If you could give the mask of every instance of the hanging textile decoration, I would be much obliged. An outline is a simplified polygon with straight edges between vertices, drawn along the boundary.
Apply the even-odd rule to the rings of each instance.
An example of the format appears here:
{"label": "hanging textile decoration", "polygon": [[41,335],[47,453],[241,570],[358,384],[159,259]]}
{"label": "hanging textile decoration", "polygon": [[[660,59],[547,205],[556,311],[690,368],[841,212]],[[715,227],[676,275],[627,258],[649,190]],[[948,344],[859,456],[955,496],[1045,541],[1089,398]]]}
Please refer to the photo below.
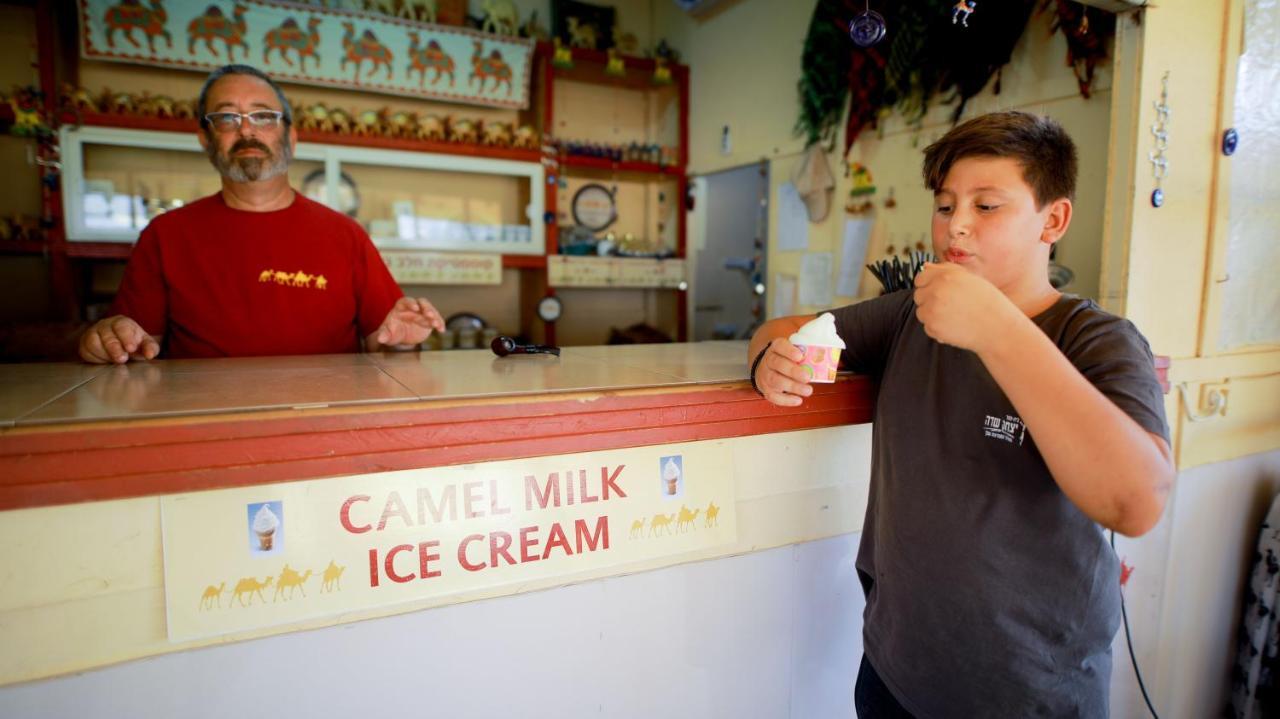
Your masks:
{"label": "hanging textile decoration", "polygon": [[[920,124],[940,95],[944,104],[953,104],[952,121],[959,121],[969,100],[984,90],[994,77],[993,92],[1001,91],[1001,73],[1036,9],[1054,8],[1054,31],[1062,30],[1068,41],[1068,60],[1076,73],[1082,95],[1088,97],[1095,66],[1105,59],[1107,39],[1114,34],[1114,16],[1068,0],[923,0],[876,3],[880,13],[871,13],[869,0],[818,0],[805,41],[799,87],[801,108],[795,131],[811,143],[821,141],[831,144],[847,98],[844,150],[845,156],[865,127],[874,127],[880,115],[896,108],[910,124]],[[879,27],[887,28],[879,39]],[[876,39],[869,47],[862,43]]]}
{"label": "hanging textile decoration", "polygon": [[884,105],[895,107],[909,124],[916,125],[923,121],[932,97],[937,91],[944,68],[950,64],[951,59],[938,55],[938,45],[930,45],[930,38],[947,31],[945,13],[953,0],[919,0],[909,3],[902,3],[895,20],[895,28],[898,32],[889,50],[884,71]]}
{"label": "hanging textile decoration", "polygon": [[1062,31],[1067,43],[1067,64],[1072,67],[1077,79],[1080,95],[1089,99],[1096,66],[1107,59],[1107,39],[1115,34],[1115,15],[1097,10],[1092,11],[1080,3],[1067,0],[1044,0],[1040,11],[1047,10],[1052,4],[1055,15],[1050,32]]}
{"label": "hanging textile decoration", "polygon": [[942,57],[963,58],[963,61],[952,63],[942,75],[942,89],[953,91],[946,103],[957,103],[951,119],[956,123],[962,115],[968,101],[984,89],[992,77],[997,76],[993,92],[999,94],[1001,87],[999,72],[1009,62],[1014,48],[1024,32],[1038,0],[1009,0],[997,9],[987,8],[979,20],[975,18],[969,27],[961,29],[953,27],[939,38],[938,48],[945,53]]}
{"label": "hanging textile decoration", "polygon": [[849,75],[852,61],[857,52],[850,53],[851,41],[846,31],[854,14],[846,0],[819,0],[811,19],[802,54],[802,71],[798,87],[800,98],[800,115],[795,128],[796,135],[804,135],[807,145],[820,141],[833,142],[845,99],[852,87]]}

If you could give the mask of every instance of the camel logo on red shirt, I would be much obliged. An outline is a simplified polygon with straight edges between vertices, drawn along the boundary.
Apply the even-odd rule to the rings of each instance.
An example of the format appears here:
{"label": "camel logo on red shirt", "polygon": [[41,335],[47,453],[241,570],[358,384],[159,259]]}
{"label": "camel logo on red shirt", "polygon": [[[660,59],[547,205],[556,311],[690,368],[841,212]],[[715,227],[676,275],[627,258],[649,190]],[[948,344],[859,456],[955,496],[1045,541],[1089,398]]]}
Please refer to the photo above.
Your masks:
{"label": "camel logo on red shirt", "polygon": [[271,282],[288,287],[311,288],[323,290],[327,288],[328,280],[322,275],[311,275],[299,270],[293,273],[279,270],[266,269],[259,274],[258,281],[262,283]]}

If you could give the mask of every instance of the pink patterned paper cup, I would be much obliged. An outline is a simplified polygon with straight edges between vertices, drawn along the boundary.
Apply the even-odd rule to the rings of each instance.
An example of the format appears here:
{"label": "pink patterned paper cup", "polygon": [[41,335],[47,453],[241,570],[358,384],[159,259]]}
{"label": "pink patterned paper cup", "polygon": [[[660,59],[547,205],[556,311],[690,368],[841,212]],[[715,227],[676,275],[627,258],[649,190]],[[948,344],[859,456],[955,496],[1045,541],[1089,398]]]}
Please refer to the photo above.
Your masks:
{"label": "pink patterned paper cup", "polygon": [[835,381],[841,348],[815,345],[795,345],[806,354],[801,364],[813,383],[831,383]]}

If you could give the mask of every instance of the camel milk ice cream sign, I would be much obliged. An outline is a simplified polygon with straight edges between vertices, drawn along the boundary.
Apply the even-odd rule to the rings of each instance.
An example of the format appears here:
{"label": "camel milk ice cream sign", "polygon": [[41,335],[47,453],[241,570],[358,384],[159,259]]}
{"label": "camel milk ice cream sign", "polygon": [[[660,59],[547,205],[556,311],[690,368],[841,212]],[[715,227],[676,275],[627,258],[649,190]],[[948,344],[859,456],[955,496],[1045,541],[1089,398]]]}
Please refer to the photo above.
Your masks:
{"label": "camel milk ice cream sign", "polygon": [[181,641],[513,585],[575,577],[662,557],[672,557],[736,541],[735,506],[728,448],[723,442],[694,443],[364,475],[166,496],[161,498],[166,604],[170,641]]}

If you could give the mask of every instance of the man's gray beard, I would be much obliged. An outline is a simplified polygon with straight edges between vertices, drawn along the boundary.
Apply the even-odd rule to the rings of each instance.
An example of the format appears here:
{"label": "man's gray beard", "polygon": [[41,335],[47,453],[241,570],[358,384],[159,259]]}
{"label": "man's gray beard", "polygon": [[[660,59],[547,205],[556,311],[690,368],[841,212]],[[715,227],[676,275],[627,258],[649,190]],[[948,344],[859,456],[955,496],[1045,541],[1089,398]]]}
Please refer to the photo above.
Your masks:
{"label": "man's gray beard", "polygon": [[268,180],[286,173],[292,158],[292,151],[287,142],[281,142],[278,153],[268,148],[271,157],[266,158],[248,157],[234,158],[222,153],[213,143],[209,144],[208,157],[215,168],[224,177],[234,182],[243,183]]}

